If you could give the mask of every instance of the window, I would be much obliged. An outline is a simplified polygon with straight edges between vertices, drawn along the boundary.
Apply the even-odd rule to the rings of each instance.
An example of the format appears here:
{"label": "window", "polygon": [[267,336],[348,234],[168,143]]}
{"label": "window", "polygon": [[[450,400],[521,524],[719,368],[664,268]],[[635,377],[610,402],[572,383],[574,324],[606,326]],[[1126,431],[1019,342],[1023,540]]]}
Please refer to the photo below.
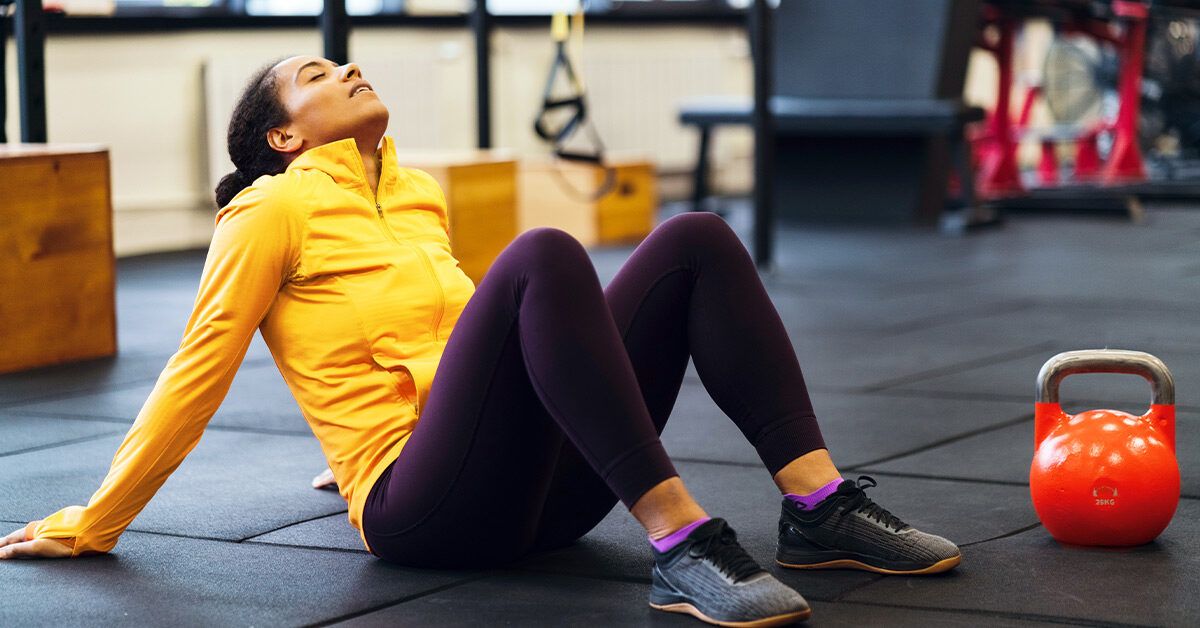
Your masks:
{"label": "window", "polygon": [[[243,0],[245,14],[253,15],[319,15],[323,9],[324,0]],[[383,13],[399,13],[403,11],[404,0],[346,0],[347,13],[351,15],[371,15]]]}

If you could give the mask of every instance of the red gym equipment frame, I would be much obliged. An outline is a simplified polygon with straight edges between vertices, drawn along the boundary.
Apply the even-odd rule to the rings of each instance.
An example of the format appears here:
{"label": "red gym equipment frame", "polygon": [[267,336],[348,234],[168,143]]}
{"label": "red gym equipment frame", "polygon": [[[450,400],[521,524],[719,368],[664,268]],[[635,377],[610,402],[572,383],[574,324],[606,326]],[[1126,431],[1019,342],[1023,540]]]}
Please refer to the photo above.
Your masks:
{"label": "red gym equipment frame", "polygon": [[[1089,13],[1067,12],[1068,17],[1056,25],[1064,31],[1081,33],[1114,46],[1120,59],[1119,110],[1116,121],[1082,128],[1072,140],[1078,147],[1073,179],[1076,183],[1093,181],[1104,187],[1140,183],[1148,179],[1138,142],[1138,128],[1145,43],[1149,14],[1148,3],[1136,0],[1111,0],[1111,16],[1099,16]],[[994,2],[983,7],[983,34],[992,29],[996,36],[990,41],[982,35],[977,46],[995,55],[998,67],[998,83],[996,106],[990,113],[981,132],[972,135],[971,140],[978,166],[976,188],[983,200],[996,200],[1025,196],[1027,191],[1021,179],[1017,157],[1020,136],[1026,128],[1034,99],[1041,96],[1040,88],[1033,88],[1025,99],[1020,116],[1015,124],[1011,116],[1013,72],[1013,48],[1016,32],[1025,17],[1037,14],[1037,7],[1023,6],[1016,10],[1006,3]],[[1061,186],[1055,147],[1056,138],[1042,138],[1042,158],[1037,170],[1037,181],[1044,189]],[[1113,147],[1103,164],[1096,146],[1097,136],[1106,130],[1113,133]],[[1054,9],[1054,2],[1042,2],[1043,8]]]}

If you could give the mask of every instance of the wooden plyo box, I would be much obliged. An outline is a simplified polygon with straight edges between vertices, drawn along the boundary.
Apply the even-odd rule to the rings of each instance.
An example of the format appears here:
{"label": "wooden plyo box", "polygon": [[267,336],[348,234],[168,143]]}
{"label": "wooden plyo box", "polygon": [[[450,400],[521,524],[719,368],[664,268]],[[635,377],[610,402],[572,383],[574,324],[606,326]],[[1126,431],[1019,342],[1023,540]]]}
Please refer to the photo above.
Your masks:
{"label": "wooden plyo box", "polygon": [[115,265],[113,249],[109,154],[105,147],[93,145],[0,144],[0,336],[5,340],[0,355],[0,373],[112,355],[117,351],[115,303]]}
{"label": "wooden plyo box", "polygon": [[398,164],[426,171],[436,179],[446,195],[448,209],[452,252],[465,273],[477,284],[500,253],[517,236],[517,163],[512,156],[501,151],[407,151],[398,153]]}
{"label": "wooden plyo box", "polygon": [[637,243],[652,231],[658,202],[658,193],[655,167],[650,161],[631,157],[610,158],[607,164],[615,169],[615,180],[611,191],[598,199],[588,198],[601,188],[605,178],[605,169],[588,165],[541,159],[522,162],[520,170],[519,213],[521,231],[542,226],[557,227],[569,233],[586,246]]}

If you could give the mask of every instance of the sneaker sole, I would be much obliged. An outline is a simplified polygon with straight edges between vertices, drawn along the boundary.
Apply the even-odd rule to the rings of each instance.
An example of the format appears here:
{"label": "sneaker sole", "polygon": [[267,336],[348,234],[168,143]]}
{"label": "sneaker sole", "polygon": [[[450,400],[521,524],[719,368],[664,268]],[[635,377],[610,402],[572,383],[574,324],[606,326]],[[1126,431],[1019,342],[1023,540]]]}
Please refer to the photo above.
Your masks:
{"label": "sneaker sole", "polygon": [[805,564],[791,564],[776,560],[779,566],[792,569],[833,569],[844,568],[861,570],[890,575],[924,575],[940,573],[950,570],[960,564],[962,554],[943,560],[924,568],[913,570],[897,570],[882,568],[851,559],[840,559],[817,563]]}
{"label": "sneaker sole", "polygon": [[689,603],[683,602],[660,605],[650,602],[651,607],[662,611],[687,614],[707,623],[720,626],[734,628],[765,628],[793,623],[806,620],[813,614],[811,609],[769,617],[751,621],[738,622],[722,621],[709,617]]}

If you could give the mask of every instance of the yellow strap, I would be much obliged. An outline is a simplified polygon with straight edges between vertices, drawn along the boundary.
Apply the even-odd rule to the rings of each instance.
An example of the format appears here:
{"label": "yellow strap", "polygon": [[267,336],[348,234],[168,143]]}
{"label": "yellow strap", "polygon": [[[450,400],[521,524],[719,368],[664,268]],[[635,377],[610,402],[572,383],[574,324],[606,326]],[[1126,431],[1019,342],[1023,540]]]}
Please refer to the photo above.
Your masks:
{"label": "yellow strap", "polygon": [[551,32],[552,30],[552,39],[556,42],[564,42],[568,37],[569,31],[568,20],[565,13],[555,13],[552,17]]}
{"label": "yellow strap", "polygon": [[582,69],[584,30],[584,2],[580,0],[576,4],[575,12],[571,17],[571,29],[574,35],[572,58],[577,62],[575,66],[580,92],[586,91],[586,83]]}

